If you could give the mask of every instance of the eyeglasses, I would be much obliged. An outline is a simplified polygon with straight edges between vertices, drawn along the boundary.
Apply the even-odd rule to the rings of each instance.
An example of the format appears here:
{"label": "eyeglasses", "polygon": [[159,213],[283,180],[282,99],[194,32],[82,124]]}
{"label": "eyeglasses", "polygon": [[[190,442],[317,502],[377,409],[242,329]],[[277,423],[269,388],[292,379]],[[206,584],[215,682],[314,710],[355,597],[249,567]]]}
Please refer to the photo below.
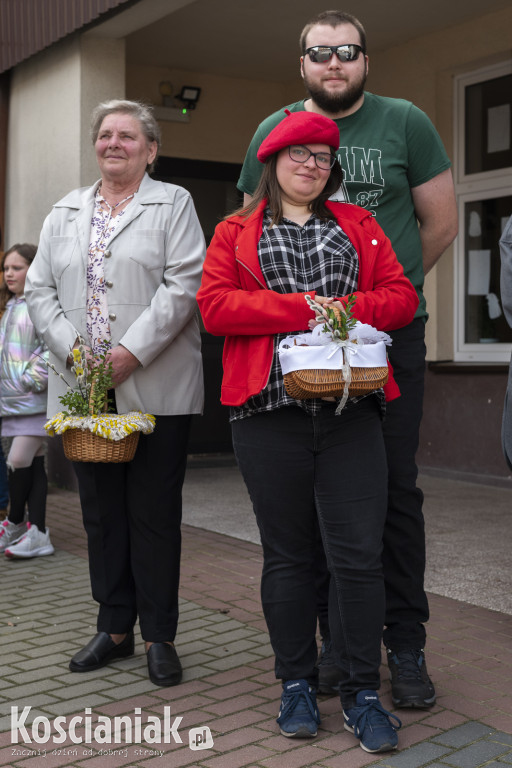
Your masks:
{"label": "eyeglasses", "polygon": [[347,62],[357,60],[360,53],[364,51],[361,46],[354,44],[343,44],[345,45],[333,46],[316,46],[306,49],[305,53],[309,56],[311,61],[315,63],[325,63],[330,60],[333,54],[336,54],[338,58],[341,62]]}
{"label": "eyeglasses", "polygon": [[329,153],[321,152],[313,153],[304,146],[300,145],[293,145],[288,147],[290,158],[294,161],[300,163],[304,163],[308,161],[310,157],[314,157],[315,162],[317,167],[323,170],[331,170],[336,161],[336,157]]}

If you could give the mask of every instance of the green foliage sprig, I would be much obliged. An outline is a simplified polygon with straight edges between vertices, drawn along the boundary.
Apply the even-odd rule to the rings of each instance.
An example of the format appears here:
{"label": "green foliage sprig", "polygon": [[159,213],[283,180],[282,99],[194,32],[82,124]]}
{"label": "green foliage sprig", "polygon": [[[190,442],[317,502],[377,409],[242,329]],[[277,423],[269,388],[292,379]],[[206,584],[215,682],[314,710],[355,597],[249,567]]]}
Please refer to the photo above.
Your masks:
{"label": "green foliage sprig", "polygon": [[88,358],[84,340],[79,337],[79,346],[70,350],[74,361],[70,371],[74,374],[76,381],[76,388],[72,388],[61,373],[51,363],[47,363],[49,368],[67,384],[67,391],[58,398],[64,407],[63,416],[85,416],[107,412],[111,403],[108,397],[108,390],[113,388],[112,363],[107,361],[110,348],[108,343],[104,343],[99,354],[94,359]]}
{"label": "green foliage sprig", "polygon": [[347,340],[349,337],[349,331],[356,325],[357,320],[353,315],[353,310],[356,300],[356,296],[352,294],[347,297],[346,303],[341,309],[328,304],[322,306],[316,302],[308,295],[305,297],[309,305],[316,312],[316,320],[325,324],[323,332],[328,333],[335,339]]}

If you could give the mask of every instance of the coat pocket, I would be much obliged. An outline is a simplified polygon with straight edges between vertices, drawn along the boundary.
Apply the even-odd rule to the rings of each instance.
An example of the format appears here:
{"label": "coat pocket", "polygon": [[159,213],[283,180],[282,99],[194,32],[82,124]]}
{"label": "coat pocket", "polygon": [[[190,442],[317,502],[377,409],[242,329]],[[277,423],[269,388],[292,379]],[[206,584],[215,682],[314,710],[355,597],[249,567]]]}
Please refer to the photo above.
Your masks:
{"label": "coat pocket", "polygon": [[146,270],[150,271],[157,270],[165,271],[165,230],[149,229],[147,230],[137,230],[131,233],[130,259]]}
{"label": "coat pocket", "polygon": [[50,252],[52,268],[52,272],[56,279],[60,279],[63,273],[67,268],[71,262],[72,256],[78,242],[75,237],[57,236],[50,237]]}

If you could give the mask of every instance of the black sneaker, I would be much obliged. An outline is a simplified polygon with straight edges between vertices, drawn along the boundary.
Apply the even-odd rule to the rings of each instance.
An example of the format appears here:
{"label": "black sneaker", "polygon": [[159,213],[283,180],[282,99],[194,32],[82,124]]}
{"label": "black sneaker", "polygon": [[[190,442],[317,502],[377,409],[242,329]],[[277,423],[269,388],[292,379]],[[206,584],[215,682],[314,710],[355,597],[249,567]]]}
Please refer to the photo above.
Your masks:
{"label": "black sneaker", "polygon": [[321,649],[317,663],[319,676],[318,683],[318,692],[325,695],[334,695],[339,693],[339,683],[341,676],[341,670],[337,665],[334,656],[330,639],[326,639],[322,643]]}
{"label": "black sneaker", "polygon": [[424,651],[423,649],[409,649],[397,651],[386,649],[392,689],[392,701],[395,706],[403,708],[407,707],[424,709],[432,707],[436,700],[435,689],[428,675]]}

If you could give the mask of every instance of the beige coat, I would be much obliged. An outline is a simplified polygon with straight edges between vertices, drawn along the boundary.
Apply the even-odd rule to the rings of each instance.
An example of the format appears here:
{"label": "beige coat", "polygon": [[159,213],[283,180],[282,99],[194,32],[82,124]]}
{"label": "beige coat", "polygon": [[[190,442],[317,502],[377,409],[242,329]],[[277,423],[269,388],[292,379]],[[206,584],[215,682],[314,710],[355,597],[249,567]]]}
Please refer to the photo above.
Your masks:
{"label": "beige coat", "polygon": [[[109,245],[104,264],[112,345],[123,344],[142,364],[115,392],[118,412],[140,410],[158,415],[175,415],[201,412],[203,403],[203,382],[200,337],[195,297],[199,286],[205,251],[204,238],[190,194],[181,187],[156,181],[145,175],[134,200],[127,209]],[[74,190],[56,204],[44,223],[36,256],[27,275],[25,293],[32,322],[50,349],[50,358],[60,372],[66,371],[66,359],[79,334],[89,343],[86,328],[86,268],[96,184],[91,187]],[[62,381],[50,372],[49,385],[48,416],[52,416],[62,409],[58,397],[66,388]],[[69,368],[65,375],[69,383],[74,384]]]}

